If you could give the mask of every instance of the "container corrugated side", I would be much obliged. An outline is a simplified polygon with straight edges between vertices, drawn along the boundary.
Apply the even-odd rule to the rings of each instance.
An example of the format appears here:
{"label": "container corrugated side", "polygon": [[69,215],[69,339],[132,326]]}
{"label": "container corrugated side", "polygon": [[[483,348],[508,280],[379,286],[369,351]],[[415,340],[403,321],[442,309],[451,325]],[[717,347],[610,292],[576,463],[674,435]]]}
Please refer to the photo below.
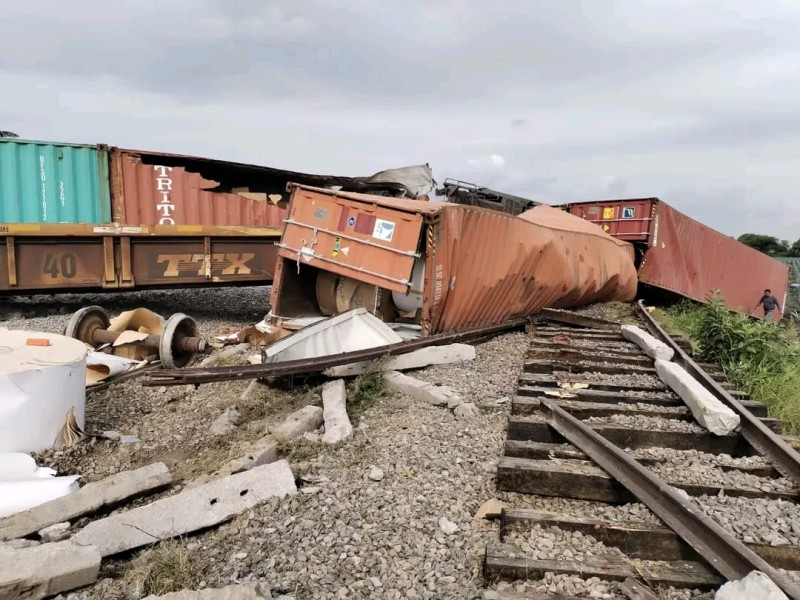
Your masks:
{"label": "container corrugated side", "polygon": [[0,223],[71,224],[84,223],[107,223],[111,221],[111,210],[108,153],[104,146],[73,145],[13,139],[0,141]]}
{"label": "container corrugated side", "polygon": [[647,242],[650,238],[657,202],[656,198],[648,198],[644,199],[618,200],[599,201],[573,204],[568,206],[569,212],[601,227],[603,231],[614,237],[631,242]]}
{"label": "container corrugated side", "polygon": [[[196,172],[192,172],[181,166],[169,166],[158,164],[145,164],[138,153],[127,151],[115,151],[112,155],[112,168],[115,173],[114,194],[114,221],[132,225],[186,225],[211,226],[280,227],[287,211],[271,203],[264,194],[221,193],[213,190],[219,186],[219,182],[207,179]],[[157,155],[153,153],[151,160],[157,161]]]}
{"label": "container corrugated side", "polygon": [[763,294],[764,288],[770,288],[778,299],[784,298],[788,288],[788,266],[683,214],[664,202],[658,202],[653,237],[639,269],[639,281],[704,303],[715,290],[721,291],[727,305],[731,310],[755,316],[762,316],[754,307]]}
{"label": "container corrugated side", "polygon": [[[542,206],[515,217],[495,211],[461,205],[392,199],[295,186],[290,203],[290,215],[296,215],[295,203],[318,208],[314,231],[304,224],[305,235],[291,220],[286,224],[271,300],[275,317],[311,316],[307,309],[315,306],[313,278],[303,274],[310,268],[344,274],[353,279],[391,289],[407,291],[416,247],[425,254],[425,270],[419,323],[425,335],[496,324],[535,313],[543,307],[564,308],[599,301],[632,300],[636,292],[636,276],[631,247],[603,233],[599,228],[550,207]],[[373,214],[371,224],[361,232],[356,230],[364,214]],[[378,221],[389,222],[394,232],[390,238]],[[422,229],[416,215],[424,218]]]}

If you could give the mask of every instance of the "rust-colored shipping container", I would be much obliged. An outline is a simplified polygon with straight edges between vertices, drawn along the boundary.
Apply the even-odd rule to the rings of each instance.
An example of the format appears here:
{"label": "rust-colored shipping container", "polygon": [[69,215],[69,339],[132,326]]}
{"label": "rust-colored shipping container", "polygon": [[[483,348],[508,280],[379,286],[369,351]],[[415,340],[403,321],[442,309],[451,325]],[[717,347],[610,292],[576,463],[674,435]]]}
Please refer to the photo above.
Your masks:
{"label": "rust-colored shipping container", "polygon": [[540,206],[517,217],[490,210],[448,203],[395,199],[294,185],[279,248],[271,299],[271,320],[277,323],[305,317],[320,317],[363,306],[385,320],[418,326],[424,336],[477,326],[495,324],[534,313],[544,307],[566,308],[596,301],[633,300],[637,288],[632,246],[609,237],[598,228],[550,207]]}
{"label": "rust-colored shipping container", "polygon": [[704,303],[715,290],[720,290],[730,310],[754,316],[763,316],[754,307],[762,295],[765,288],[770,288],[776,297],[785,301],[788,285],[788,266],[685,215],[657,198],[623,200],[606,200],[571,204],[564,207],[572,214],[598,225],[610,235],[633,243],[637,250],[638,279],[643,284]]}

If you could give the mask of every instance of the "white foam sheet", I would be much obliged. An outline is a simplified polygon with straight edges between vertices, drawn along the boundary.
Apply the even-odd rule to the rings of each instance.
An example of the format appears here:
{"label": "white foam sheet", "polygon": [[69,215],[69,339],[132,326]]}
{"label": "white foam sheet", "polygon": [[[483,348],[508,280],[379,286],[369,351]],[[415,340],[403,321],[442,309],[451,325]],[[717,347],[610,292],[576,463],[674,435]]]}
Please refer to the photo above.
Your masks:
{"label": "white foam sheet", "polygon": [[44,467],[37,467],[33,457],[23,453],[0,453],[0,519],[29,509],[49,501],[71,493],[79,489],[78,479],[76,475],[59,477],[55,477],[56,472],[52,469]]}

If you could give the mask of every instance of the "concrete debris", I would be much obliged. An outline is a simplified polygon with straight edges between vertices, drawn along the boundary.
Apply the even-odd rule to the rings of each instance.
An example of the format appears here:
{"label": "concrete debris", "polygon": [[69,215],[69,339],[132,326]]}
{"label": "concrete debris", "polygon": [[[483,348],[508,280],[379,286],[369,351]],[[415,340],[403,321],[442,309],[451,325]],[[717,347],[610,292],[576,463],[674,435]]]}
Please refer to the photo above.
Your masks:
{"label": "concrete debris", "polygon": [[270,436],[266,436],[251,444],[249,452],[243,456],[233,460],[220,470],[219,475],[230,475],[252,469],[252,468],[277,461],[277,442]]}
{"label": "concrete debris", "polygon": [[240,585],[230,585],[225,588],[197,590],[184,590],[159,596],[151,595],[146,597],[144,600],[251,600],[272,599],[271,592],[263,593],[259,584],[242,584]]}
{"label": "concrete debris", "polygon": [[640,328],[633,325],[621,325],[621,332],[624,338],[638,345],[651,358],[669,361],[674,357],[674,350],[667,345]]}
{"label": "concrete debris", "polygon": [[43,542],[56,542],[64,540],[68,538],[70,534],[70,522],[64,522],[62,523],[57,523],[42,529],[37,533]]}
{"label": "concrete debris", "polygon": [[441,517],[438,522],[440,530],[447,535],[453,535],[460,531],[460,527],[456,524],[444,517]]}
{"label": "concrete debris", "polygon": [[374,481],[381,481],[384,477],[384,471],[377,467],[373,466],[369,474],[369,478]]}
{"label": "concrete debris", "polygon": [[199,486],[141,507],[120,513],[92,522],[71,539],[78,545],[96,545],[103,557],[135,549],[152,543],[216,525],[272,497],[282,498],[297,491],[294,476],[287,460],[281,460]]}
{"label": "concrete debris", "polygon": [[20,549],[0,547],[0,598],[7,600],[36,600],[92,584],[97,580],[101,562],[101,555],[97,548],[90,546],[77,545],[67,541]]}
{"label": "concrete debris", "polygon": [[236,427],[240,420],[240,414],[235,407],[229,407],[220,415],[215,419],[210,428],[210,432],[215,436],[226,435],[233,431]]}
{"label": "concrete debris", "polygon": [[715,596],[715,600],[789,600],[783,592],[768,576],[759,571],[752,571],[747,576],[740,580],[734,581],[729,581],[719,588]]}
{"label": "concrete debris", "polygon": [[0,521],[0,539],[6,540],[29,535],[54,524],[71,520],[92,513],[105,506],[112,506],[130,498],[165,487],[172,482],[172,476],[164,463],[155,463],[135,470],[119,473],[97,482],[88,484],[74,493],[64,496],[4,519]]}
{"label": "concrete debris", "polygon": [[467,420],[477,418],[479,414],[478,408],[472,403],[462,403],[454,408],[454,414],[457,419],[462,420]]}
{"label": "concrete debris", "polygon": [[[389,358],[386,362],[381,364],[381,371],[399,371],[422,368],[430,365],[449,364],[476,359],[476,349],[470,345],[457,343],[448,345],[427,347],[407,354]],[[369,370],[374,364],[371,360],[342,366],[329,368],[324,374],[330,377],[343,377],[359,375]]]}
{"label": "concrete debris", "polygon": [[397,372],[389,372],[384,374],[384,383],[391,389],[405,394],[416,400],[424,402],[436,406],[447,406],[452,409],[462,403],[461,396],[448,386],[439,386],[431,384]]}
{"label": "concrete debris", "polygon": [[474,517],[476,519],[494,519],[500,517],[504,506],[499,500],[495,499],[488,500],[479,508]]}
{"label": "concrete debris", "polygon": [[655,363],[657,373],[663,382],[673,390],[688,406],[697,422],[711,432],[717,435],[727,435],[734,431],[740,424],[740,417],[720,401],[680,366],[674,363],[663,360],[657,359]]}
{"label": "concrete debris", "polygon": [[323,403],[325,432],[321,440],[327,443],[337,443],[352,435],[353,429],[346,410],[346,388],[343,378],[327,383],[323,386],[322,395]]}
{"label": "concrete debris", "polygon": [[273,430],[273,434],[278,441],[287,441],[301,437],[304,433],[314,431],[321,427],[323,423],[323,409],[317,406],[309,405],[289,415],[283,423]]}

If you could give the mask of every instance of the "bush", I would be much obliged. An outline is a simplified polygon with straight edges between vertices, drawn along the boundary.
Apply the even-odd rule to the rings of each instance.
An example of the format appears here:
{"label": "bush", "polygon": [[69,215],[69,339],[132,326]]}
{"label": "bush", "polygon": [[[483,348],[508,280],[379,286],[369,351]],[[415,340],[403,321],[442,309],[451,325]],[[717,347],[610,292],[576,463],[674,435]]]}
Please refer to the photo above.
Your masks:
{"label": "bush", "polygon": [[731,383],[750,394],[753,398],[766,403],[772,416],[782,420],[787,431],[793,433],[800,431],[800,343],[794,328],[765,321],[756,321],[744,315],[730,312],[719,297],[715,297],[709,304],[697,307],[685,303],[656,313],[657,317],[671,333],[682,333],[692,340],[701,360],[718,364],[723,370]]}

